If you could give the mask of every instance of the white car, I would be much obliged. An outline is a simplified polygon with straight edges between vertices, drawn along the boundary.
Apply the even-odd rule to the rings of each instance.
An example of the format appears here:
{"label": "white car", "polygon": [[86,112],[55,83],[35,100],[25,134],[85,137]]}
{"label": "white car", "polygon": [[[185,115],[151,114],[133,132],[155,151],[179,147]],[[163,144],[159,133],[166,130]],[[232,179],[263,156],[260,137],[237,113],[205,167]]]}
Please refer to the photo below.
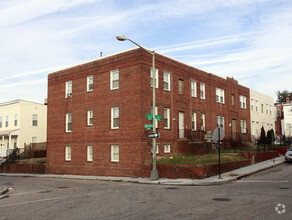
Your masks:
{"label": "white car", "polygon": [[289,150],[286,152],[285,157],[285,161],[291,161],[292,163],[292,145]]}

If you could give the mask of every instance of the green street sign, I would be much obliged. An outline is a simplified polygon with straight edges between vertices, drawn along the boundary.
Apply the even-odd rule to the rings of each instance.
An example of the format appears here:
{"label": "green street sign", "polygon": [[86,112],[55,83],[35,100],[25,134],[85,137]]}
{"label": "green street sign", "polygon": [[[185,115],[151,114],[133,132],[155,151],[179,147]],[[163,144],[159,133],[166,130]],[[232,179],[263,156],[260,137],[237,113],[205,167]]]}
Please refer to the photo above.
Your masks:
{"label": "green street sign", "polygon": [[159,121],[160,121],[162,117],[161,115],[157,115],[155,116],[158,122]]}
{"label": "green street sign", "polygon": [[153,114],[146,114],[146,117],[149,119],[147,120],[152,120],[153,118]]}
{"label": "green street sign", "polygon": [[153,128],[153,124],[145,124],[144,127],[145,128],[148,130],[151,130],[149,129]]}

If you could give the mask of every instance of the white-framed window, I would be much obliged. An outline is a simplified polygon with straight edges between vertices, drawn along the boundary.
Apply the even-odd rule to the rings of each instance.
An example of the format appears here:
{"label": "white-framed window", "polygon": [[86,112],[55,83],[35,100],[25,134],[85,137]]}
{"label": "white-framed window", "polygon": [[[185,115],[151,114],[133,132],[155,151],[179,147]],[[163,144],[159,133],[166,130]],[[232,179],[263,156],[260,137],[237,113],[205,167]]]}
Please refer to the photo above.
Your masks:
{"label": "white-framed window", "polygon": [[197,130],[197,121],[196,116],[197,118],[196,113],[197,112],[192,112],[192,129],[193,131]]}
{"label": "white-framed window", "polygon": [[231,103],[233,107],[235,104],[235,95],[233,93],[231,96]]}
{"label": "white-framed window", "polygon": [[179,94],[183,94],[184,86],[184,81],[185,80],[179,79],[179,83],[178,88],[179,90]]}
{"label": "white-framed window", "polygon": [[93,75],[89,75],[91,76],[87,76],[87,92],[93,91]]}
{"label": "white-framed window", "polygon": [[166,72],[164,72],[164,90],[169,91],[170,91],[170,73]]}
{"label": "white-framed window", "polygon": [[239,96],[240,102],[240,108],[245,109],[246,109],[246,97],[241,95]]}
{"label": "white-framed window", "polygon": [[266,113],[268,116],[269,112],[269,106],[270,105],[266,104]]}
{"label": "white-framed window", "polygon": [[191,96],[193,97],[197,97],[197,85],[196,81],[192,80],[191,83]]}
{"label": "white-framed window", "polygon": [[[158,69],[155,69],[155,85],[156,87],[154,88],[158,88]],[[153,68],[150,68],[150,84],[152,88],[153,86],[153,70],[152,72]]]}
{"label": "white-framed window", "polygon": [[112,107],[111,110],[111,129],[118,129],[119,127],[119,107]]}
{"label": "white-framed window", "polygon": [[87,161],[93,161],[93,146],[89,145],[88,147],[87,145]]}
{"label": "white-framed window", "polygon": [[17,126],[18,124],[18,114],[15,114],[14,122],[14,126]]}
{"label": "white-framed window", "polygon": [[264,106],[265,105],[261,104],[261,113],[264,113]]}
{"label": "white-framed window", "polygon": [[110,89],[112,90],[119,89],[119,69],[114,70],[110,71]]}
{"label": "white-framed window", "polygon": [[201,115],[201,130],[205,130],[205,115],[203,112]]}
{"label": "white-framed window", "polygon": [[72,81],[67,81],[65,84],[65,98],[71,97],[72,95]]}
{"label": "white-framed window", "polygon": [[93,125],[93,110],[88,110],[87,113],[87,125],[89,126]]}
{"label": "white-framed window", "polygon": [[65,161],[71,161],[71,146],[66,146],[65,149]]}
{"label": "white-framed window", "polygon": [[255,107],[254,109],[254,101],[255,100],[251,99],[251,111],[254,111]]}
{"label": "white-framed window", "polygon": [[0,128],[2,128],[2,116],[0,116]]}
{"label": "white-framed window", "polygon": [[225,102],[224,89],[218,88],[216,88],[216,102],[224,104]]}
{"label": "white-framed window", "polygon": [[257,113],[259,110],[258,101],[256,99],[255,104],[255,109]]}
{"label": "white-framed window", "polygon": [[[158,115],[158,107],[157,106],[155,107],[156,115]],[[153,107],[152,105],[151,108],[151,113],[154,117]],[[156,129],[158,126],[158,120],[154,120],[156,121]],[[151,121],[151,124],[153,124],[153,118]]]}
{"label": "white-framed window", "polygon": [[9,122],[8,124],[9,121],[9,118],[7,114],[6,116],[6,120],[5,125],[7,127],[9,126]]}
{"label": "white-framed window", "polygon": [[[159,152],[159,144],[156,144],[156,154],[160,153]],[[151,153],[153,153],[153,147],[151,150]]]}
{"label": "white-framed window", "polygon": [[32,143],[37,143],[38,142],[38,138],[35,136],[33,136],[32,139]]}
{"label": "white-framed window", "polygon": [[111,145],[111,162],[119,162],[119,145],[115,144],[113,145]]}
{"label": "white-framed window", "polygon": [[200,83],[200,97],[201,99],[205,99],[205,84],[204,83]]}
{"label": "white-framed window", "polygon": [[33,114],[32,117],[32,126],[38,126],[38,115],[37,114]]}
{"label": "white-framed window", "polygon": [[244,134],[246,133],[246,120],[242,120],[240,121],[241,123],[241,133]]}
{"label": "white-framed window", "polygon": [[70,113],[66,113],[66,132],[71,132],[72,130],[71,126],[72,124],[72,114]]}
{"label": "white-framed window", "polygon": [[217,116],[217,127],[223,128],[224,129],[225,128],[224,123],[224,116]]}
{"label": "white-framed window", "polygon": [[169,129],[170,127],[170,108],[164,108],[164,129]]}
{"label": "white-framed window", "polygon": [[270,115],[272,115],[272,106],[270,104]]}
{"label": "white-framed window", "polygon": [[164,153],[170,153],[170,144],[164,144]]}

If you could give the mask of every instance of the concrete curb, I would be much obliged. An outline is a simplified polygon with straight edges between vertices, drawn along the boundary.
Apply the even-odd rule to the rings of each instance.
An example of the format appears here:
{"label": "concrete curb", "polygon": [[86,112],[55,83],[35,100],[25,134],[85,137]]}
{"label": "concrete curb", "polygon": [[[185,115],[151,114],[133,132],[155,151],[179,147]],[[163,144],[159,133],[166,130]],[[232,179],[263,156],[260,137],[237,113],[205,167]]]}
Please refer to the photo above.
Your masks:
{"label": "concrete curb", "polygon": [[[142,178],[120,177],[91,176],[69,175],[38,174],[13,173],[0,173],[0,176],[30,177],[47,178],[71,179],[84,180],[102,181],[117,182],[124,182],[142,184],[172,185],[181,186],[204,186],[221,185],[247,177],[251,175],[271,168],[282,164],[285,162],[284,157],[275,158],[274,164],[271,159],[266,161],[261,162],[250,166],[245,167],[225,173],[221,174],[221,179],[218,178],[218,176],[214,176],[204,179],[173,179],[161,178],[158,180],[153,181],[148,178]],[[3,191],[10,191],[6,187]],[[0,188],[1,191],[1,185]]]}

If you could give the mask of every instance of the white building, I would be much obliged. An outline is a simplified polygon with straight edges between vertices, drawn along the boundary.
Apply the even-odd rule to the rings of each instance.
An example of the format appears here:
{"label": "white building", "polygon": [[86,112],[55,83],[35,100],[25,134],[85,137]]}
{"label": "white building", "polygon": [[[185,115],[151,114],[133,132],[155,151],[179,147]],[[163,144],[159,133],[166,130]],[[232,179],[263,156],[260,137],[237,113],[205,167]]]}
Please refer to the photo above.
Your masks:
{"label": "white building", "polygon": [[292,137],[292,102],[291,104],[289,99],[288,103],[286,100],[286,104],[283,104],[283,117],[284,117],[281,121],[282,135],[285,135],[285,137]]}
{"label": "white building", "polygon": [[263,126],[266,132],[272,128],[275,132],[276,112],[276,108],[274,105],[274,98],[270,96],[261,93],[254,90],[250,89],[250,98],[251,126],[251,132],[252,140],[259,139],[261,133],[261,129]]}
{"label": "white building", "polygon": [[24,148],[24,144],[46,142],[47,116],[47,106],[45,105],[22,100],[9,101],[11,102],[0,103],[0,157],[6,156],[15,148]]}

